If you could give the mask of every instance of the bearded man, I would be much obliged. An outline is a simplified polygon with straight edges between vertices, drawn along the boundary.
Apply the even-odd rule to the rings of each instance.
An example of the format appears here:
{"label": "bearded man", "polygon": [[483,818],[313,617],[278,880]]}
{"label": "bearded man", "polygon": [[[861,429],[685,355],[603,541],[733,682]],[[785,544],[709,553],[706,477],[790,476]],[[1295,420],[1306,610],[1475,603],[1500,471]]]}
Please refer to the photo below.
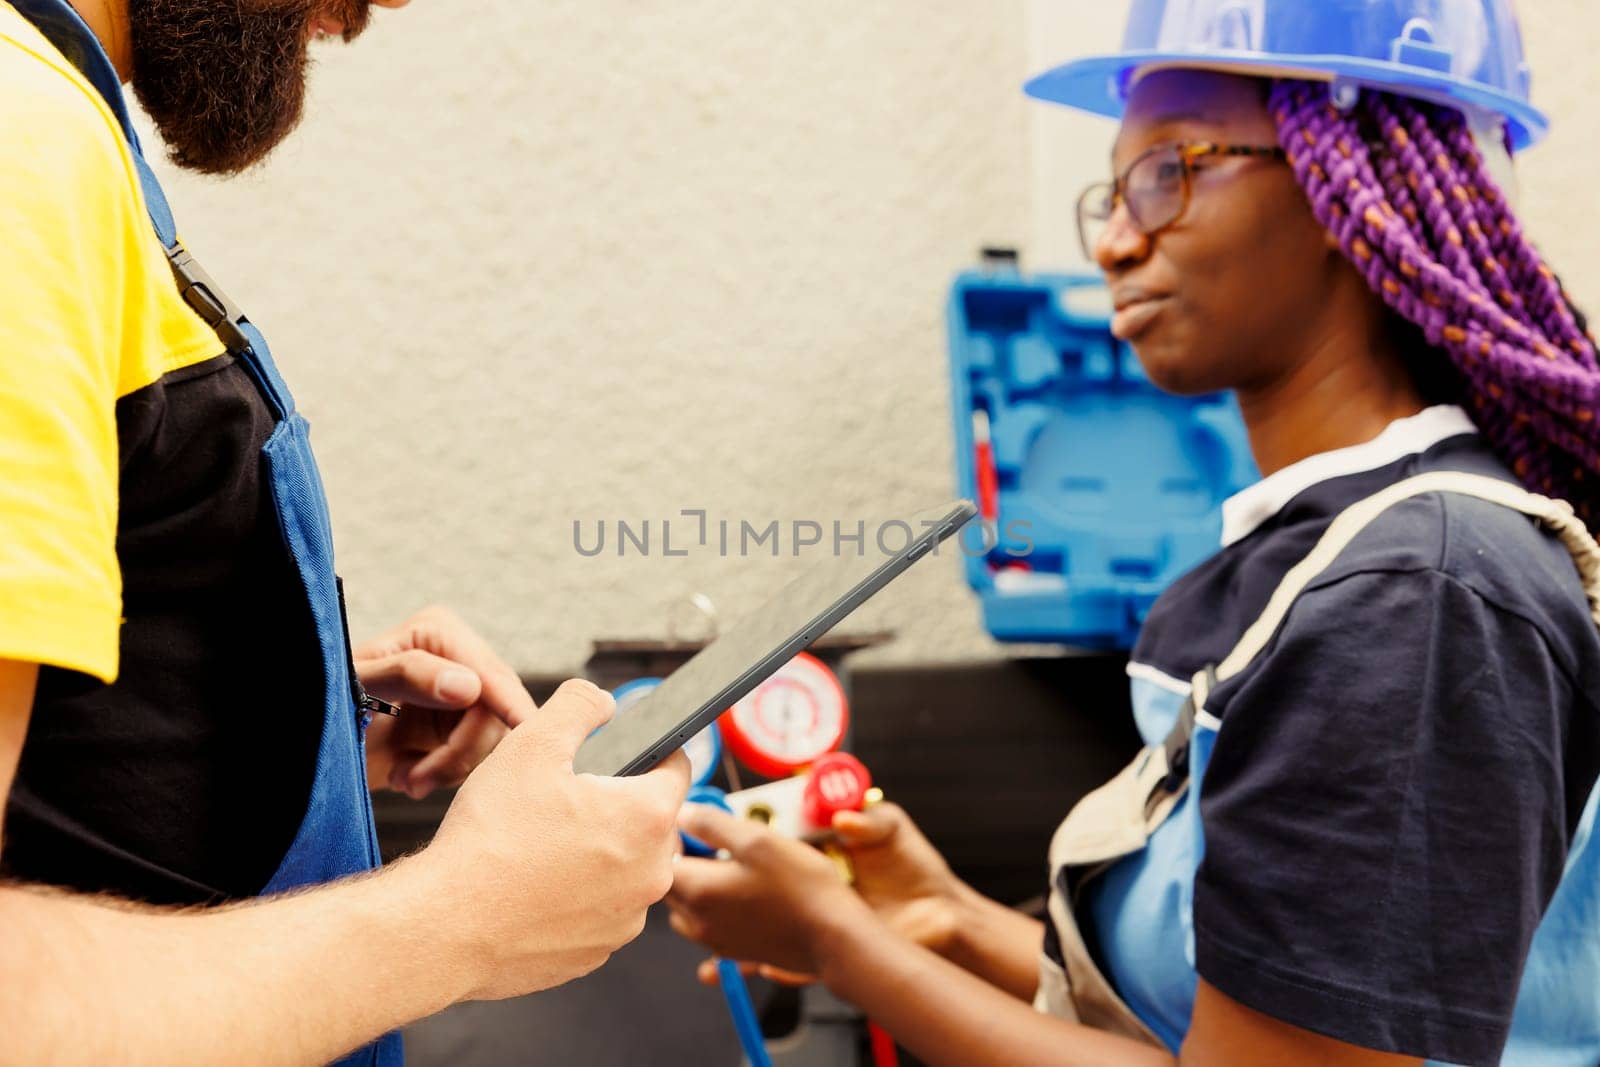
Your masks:
{"label": "bearded man", "polygon": [[[360,35],[374,5],[398,9],[399,0],[0,0],[0,371],[0,1064],[399,1063],[398,1026],[464,999],[521,995],[589,972],[642,928],[646,908],[667,891],[687,770],[680,756],[641,778],[613,780],[573,775],[572,753],[610,715],[611,699],[585,682],[570,682],[539,710],[508,665],[452,612],[430,608],[362,647],[350,649],[323,494],[306,427],[260,333],[179,244],[169,203],[143,157],[121,88],[129,81],[179,166],[228,175],[261,161],[301,118],[311,42]],[[380,872],[368,789],[389,787],[416,796],[462,786],[433,844]]]}

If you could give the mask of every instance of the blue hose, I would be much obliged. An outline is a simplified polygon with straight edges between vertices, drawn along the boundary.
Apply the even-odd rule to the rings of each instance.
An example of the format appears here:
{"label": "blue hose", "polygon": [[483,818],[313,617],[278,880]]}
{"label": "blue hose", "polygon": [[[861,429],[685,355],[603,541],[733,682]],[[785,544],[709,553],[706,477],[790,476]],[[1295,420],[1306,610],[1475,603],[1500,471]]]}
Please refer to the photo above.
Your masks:
{"label": "blue hose", "polygon": [[723,959],[718,961],[718,971],[720,984],[741,1045],[751,1067],[772,1067],[772,1062],[767,1052],[765,1043],[746,984],[736,961]]}

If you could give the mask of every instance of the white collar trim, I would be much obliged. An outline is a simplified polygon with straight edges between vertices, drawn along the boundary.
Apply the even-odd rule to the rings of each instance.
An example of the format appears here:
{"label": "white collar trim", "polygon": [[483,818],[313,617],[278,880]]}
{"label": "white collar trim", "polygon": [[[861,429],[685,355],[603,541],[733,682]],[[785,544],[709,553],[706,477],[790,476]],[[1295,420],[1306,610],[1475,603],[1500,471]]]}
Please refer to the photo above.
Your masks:
{"label": "white collar trim", "polygon": [[1376,469],[1409,455],[1417,454],[1450,437],[1478,432],[1464,410],[1454,405],[1437,405],[1391,423],[1376,437],[1365,443],[1314,455],[1283,468],[1224,501],[1222,543],[1225,548],[1247,536],[1307,488],[1331,478]]}

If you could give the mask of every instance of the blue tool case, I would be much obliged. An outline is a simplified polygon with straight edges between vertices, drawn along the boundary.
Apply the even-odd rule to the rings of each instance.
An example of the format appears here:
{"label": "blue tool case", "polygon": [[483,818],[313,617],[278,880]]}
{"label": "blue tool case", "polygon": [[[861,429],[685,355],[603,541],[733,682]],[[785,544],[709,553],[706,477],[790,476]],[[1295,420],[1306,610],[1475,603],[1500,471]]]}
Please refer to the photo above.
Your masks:
{"label": "blue tool case", "polygon": [[[1217,550],[1223,500],[1257,478],[1238,408],[1228,394],[1176,398],[1151,385],[1130,348],[1110,335],[1110,301],[1098,276],[1027,275],[1001,268],[958,275],[948,307],[958,492],[989,507],[982,542],[969,530],[963,555],[968,579],[982,601],[985,626],[999,640],[1060,643],[1099,649],[1130,648],[1151,605],[1172,580]],[[979,484],[992,478],[995,494]]]}

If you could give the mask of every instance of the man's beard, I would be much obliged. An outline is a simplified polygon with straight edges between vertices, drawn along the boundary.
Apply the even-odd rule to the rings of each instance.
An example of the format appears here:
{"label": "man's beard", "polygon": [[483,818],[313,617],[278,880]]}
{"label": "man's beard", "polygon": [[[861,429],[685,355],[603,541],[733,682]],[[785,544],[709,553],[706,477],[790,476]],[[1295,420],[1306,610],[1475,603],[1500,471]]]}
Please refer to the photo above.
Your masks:
{"label": "man's beard", "polygon": [[175,164],[209,174],[235,174],[262,160],[296,127],[303,113],[309,58],[309,29],[313,18],[323,15],[344,25],[346,41],[360,33],[369,19],[369,0],[128,0],[132,50],[132,85],[140,102],[153,119]]}

